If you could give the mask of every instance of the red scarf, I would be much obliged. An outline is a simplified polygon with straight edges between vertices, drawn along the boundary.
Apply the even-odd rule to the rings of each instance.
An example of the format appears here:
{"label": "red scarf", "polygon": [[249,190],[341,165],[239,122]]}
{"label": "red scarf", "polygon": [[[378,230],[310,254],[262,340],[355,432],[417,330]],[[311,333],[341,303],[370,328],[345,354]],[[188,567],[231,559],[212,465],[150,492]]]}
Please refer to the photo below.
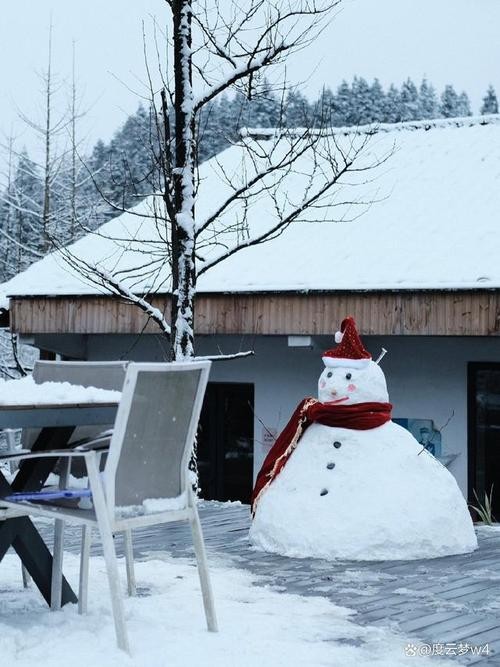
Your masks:
{"label": "red scarf", "polygon": [[392,404],[388,403],[368,402],[350,405],[345,405],[322,403],[313,398],[306,398],[300,403],[268,454],[257,477],[252,497],[252,511],[254,515],[259,497],[280,472],[295,449],[303,433],[309,425],[315,422],[328,426],[360,430],[366,430],[380,426],[391,420]]}

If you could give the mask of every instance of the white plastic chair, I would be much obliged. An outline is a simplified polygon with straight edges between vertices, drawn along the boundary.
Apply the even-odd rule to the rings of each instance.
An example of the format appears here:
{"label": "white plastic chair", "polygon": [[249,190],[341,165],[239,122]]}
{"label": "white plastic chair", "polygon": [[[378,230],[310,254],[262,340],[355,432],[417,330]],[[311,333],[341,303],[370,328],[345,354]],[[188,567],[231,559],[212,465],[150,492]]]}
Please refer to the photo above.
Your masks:
{"label": "white plastic chair", "polygon": [[[217,623],[204,543],[196,503],[188,474],[188,466],[209,373],[210,361],[162,364],[129,364],[105,466],[103,475],[99,471],[100,451],[87,444],[70,451],[54,451],[19,455],[19,459],[48,456],[67,457],[80,456],[85,462],[94,509],[65,508],[55,503],[35,501],[1,501],[10,507],[26,510],[29,514],[54,517],[81,524],[86,528],[81,557],[80,588],[80,611],[86,609],[90,536],[91,528],[97,528],[101,537],[109,584],[118,648],[129,651],[113,536],[114,532],[127,532],[135,528],[182,520],[190,521],[208,630],[217,632]],[[158,499],[153,511],[148,511],[148,499]],[[130,553],[127,570],[134,565]]]}

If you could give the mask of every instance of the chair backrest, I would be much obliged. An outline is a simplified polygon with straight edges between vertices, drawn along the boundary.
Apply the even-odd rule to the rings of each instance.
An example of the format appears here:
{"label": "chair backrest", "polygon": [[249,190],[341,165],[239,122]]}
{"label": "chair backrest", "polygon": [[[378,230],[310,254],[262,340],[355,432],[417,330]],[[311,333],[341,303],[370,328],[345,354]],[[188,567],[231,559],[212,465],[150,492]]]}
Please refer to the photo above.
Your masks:
{"label": "chair backrest", "polygon": [[188,465],[194,442],[211,364],[209,361],[191,362],[155,363],[130,363],[128,369],[118,410],[105,469],[106,496],[110,512],[114,512],[114,507],[141,505],[145,499],[176,498],[187,490]]}
{"label": "chair backrest", "polygon": [[[75,361],[36,361],[33,370],[33,380],[38,384],[45,382],[67,382],[86,387],[91,386],[103,389],[116,390],[120,391],[124,383],[128,361],[111,361],[97,362]],[[70,440],[72,442],[85,438],[92,438],[113,424],[103,424],[90,426],[80,426],[76,428]],[[24,448],[30,449],[41,430],[29,428],[22,431],[21,441]]]}

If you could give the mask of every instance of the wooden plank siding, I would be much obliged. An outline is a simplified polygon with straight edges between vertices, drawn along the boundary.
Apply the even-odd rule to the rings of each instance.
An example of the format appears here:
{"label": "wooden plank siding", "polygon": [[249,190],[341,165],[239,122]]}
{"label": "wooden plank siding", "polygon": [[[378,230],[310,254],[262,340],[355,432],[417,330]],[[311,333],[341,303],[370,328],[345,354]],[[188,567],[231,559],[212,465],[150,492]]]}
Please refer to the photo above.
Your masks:
{"label": "wooden plank siding", "polygon": [[[500,291],[477,291],[369,292],[223,294],[198,294],[196,301],[196,330],[198,334],[217,334],[310,335],[331,334],[346,315],[352,315],[359,322],[361,334],[402,335],[494,336],[500,335]],[[62,297],[17,297],[10,300],[10,327],[13,332],[23,334],[116,334],[157,333],[156,324],[147,321],[141,310],[135,306],[107,296],[66,296]],[[169,296],[157,295],[152,298],[152,304],[169,314]]]}

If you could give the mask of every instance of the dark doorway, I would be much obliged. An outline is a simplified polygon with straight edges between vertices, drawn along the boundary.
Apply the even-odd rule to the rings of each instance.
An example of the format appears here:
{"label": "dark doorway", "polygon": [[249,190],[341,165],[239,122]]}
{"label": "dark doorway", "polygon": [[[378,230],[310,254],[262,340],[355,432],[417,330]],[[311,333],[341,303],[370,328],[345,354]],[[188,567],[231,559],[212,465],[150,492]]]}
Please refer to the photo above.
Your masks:
{"label": "dark doorway", "polygon": [[500,363],[469,363],[468,369],[469,423],[468,451],[469,485],[469,501],[477,506],[474,490],[482,504],[486,493],[489,495],[493,484],[492,512],[496,518],[500,520]]}
{"label": "dark doorway", "polygon": [[249,503],[253,485],[253,424],[254,388],[253,384],[227,383],[208,383],[198,434],[198,458],[199,480],[202,498],[222,501],[233,500]]}

